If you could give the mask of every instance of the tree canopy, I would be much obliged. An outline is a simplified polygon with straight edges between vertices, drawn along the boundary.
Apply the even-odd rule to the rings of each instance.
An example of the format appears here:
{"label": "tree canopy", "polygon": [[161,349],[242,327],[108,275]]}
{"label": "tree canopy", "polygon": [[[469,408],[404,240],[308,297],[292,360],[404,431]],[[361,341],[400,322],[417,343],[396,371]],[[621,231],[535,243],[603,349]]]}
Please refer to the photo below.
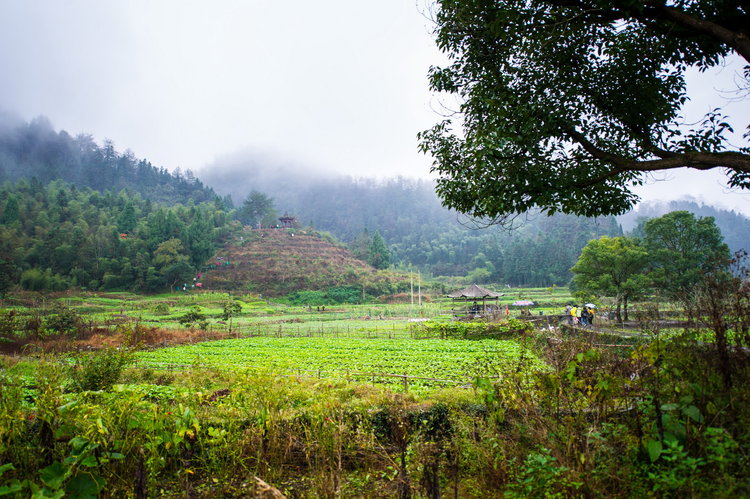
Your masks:
{"label": "tree canopy", "polygon": [[651,256],[652,268],[650,276],[657,289],[672,299],[685,301],[705,275],[718,269],[726,269],[730,259],[730,252],[721,234],[712,217],[697,217],[686,211],[675,211],[658,218],[647,220],[643,225],[644,245]]}
{"label": "tree canopy", "polygon": [[629,301],[643,294],[648,288],[648,280],[644,273],[648,263],[648,253],[635,239],[624,237],[603,237],[589,241],[582,251],[579,260],[571,270],[574,274],[573,282],[579,292],[616,297],[616,313],[619,321],[621,313],[621,306],[625,306],[625,319],[627,320],[627,307]]}
{"label": "tree canopy", "polygon": [[268,226],[276,224],[277,222],[273,199],[263,193],[256,190],[252,190],[245,199],[238,214],[241,221],[246,224],[252,226],[256,226],[260,224]]}
{"label": "tree canopy", "polygon": [[[433,171],[438,174],[437,190],[446,205],[476,217],[490,217],[496,221],[536,207],[549,214],[559,211],[589,216],[624,213],[639,200],[631,188],[642,183],[647,172],[686,167],[702,170],[724,168],[730,186],[750,188],[750,131],[739,146],[728,143],[729,133],[747,127],[747,122],[732,122],[717,107],[696,124],[686,124],[680,110],[688,98],[684,75],[689,68],[709,69],[731,56],[750,61],[750,15],[746,1],[591,0],[439,0],[435,17],[437,44],[453,61],[447,67],[430,69],[430,88],[457,96],[460,105],[456,112],[430,129],[419,134],[421,150],[434,156]],[[739,77],[740,97],[745,98],[750,80],[750,64]]]}
{"label": "tree canopy", "polygon": [[656,291],[667,298],[678,301],[688,307],[695,301],[696,290],[710,277],[715,280],[728,280],[731,276],[729,272],[730,257],[728,248],[712,217],[696,217],[688,211],[676,211],[643,222],[636,231],[644,237],[602,237],[588,241],[577,262],[570,270],[574,273],[573,284],[578,293],[615,297],[618,320],[623,304],[625,308],[625,320],[627,320],[627,302],[649,291]]}
{"label": "tree canopy", "polygon": [[59,291],[74,287],[92,290],[130,290],[142,292],[160,291],[174,286],[189,283],[213,253],[240,224],[230,220],[231,214],[208,202],[198,204],[163,206],[126,191],[100,193],[87,187],[77,187],[56,179],[43,187],[38,181],[21,179],[17,184],[0,183],[0,249],[0,295],[17,284],[29,291]]}

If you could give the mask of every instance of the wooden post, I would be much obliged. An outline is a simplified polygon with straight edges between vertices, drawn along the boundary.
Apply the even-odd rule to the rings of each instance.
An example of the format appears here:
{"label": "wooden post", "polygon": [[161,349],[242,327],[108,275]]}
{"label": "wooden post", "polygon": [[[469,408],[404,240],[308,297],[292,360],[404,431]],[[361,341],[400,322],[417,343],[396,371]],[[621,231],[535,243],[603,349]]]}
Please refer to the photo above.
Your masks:
{"label": "wooden post", "polygon": [[418,303],[421,308],[422,303],[421,296],[421,272],[418,272]]}

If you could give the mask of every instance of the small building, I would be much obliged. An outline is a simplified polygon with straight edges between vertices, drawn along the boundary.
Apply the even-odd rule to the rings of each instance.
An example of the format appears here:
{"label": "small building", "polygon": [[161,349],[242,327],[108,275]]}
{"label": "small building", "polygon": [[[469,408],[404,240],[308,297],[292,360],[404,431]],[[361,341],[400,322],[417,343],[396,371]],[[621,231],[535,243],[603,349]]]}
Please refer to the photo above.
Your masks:
{"label": "small building", "polygon": [[285,216],[279,217],[279,221],[281,222],[281,227],[284,228],[292,228],[296,226],[296,218],[292,217],[287,214],[283,215]]}
{"label": "small building", "polygon": [[[468,313],[478,315],[499,310],[498,301],[503,294],[494,292],[475,284],[473,284],[463,289],[446,295],[455,302],[457,301],[466,303],[473,302],[468,308]],[[486,303],[489,299],[490,304]],[[481,299],[481,305],[479,302]],[[492,303],[494,300],[494,306]]]}

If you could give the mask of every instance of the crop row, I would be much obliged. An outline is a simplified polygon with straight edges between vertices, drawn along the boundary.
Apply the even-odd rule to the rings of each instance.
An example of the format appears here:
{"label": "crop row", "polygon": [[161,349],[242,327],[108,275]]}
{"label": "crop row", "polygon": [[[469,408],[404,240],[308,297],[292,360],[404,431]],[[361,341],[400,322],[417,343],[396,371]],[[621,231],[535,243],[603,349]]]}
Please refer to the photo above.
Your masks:
{"label": "crop row", "polygon": [[[483,340],[479,341],[393,338],[369,338],[293,337],[256,337],[206,342],[139,353],[139,364],[153,367],[186,366],[263,369],[280,373],[316,373],[320,376],[347,377],[357,373],[389,374],[466,383],[479,376],[499,376],[511,369],[541,367],[543,363],[514,340]],[[420,382],[429,385],[429,379]],[[399,381],[390,379],[393,384]]]}

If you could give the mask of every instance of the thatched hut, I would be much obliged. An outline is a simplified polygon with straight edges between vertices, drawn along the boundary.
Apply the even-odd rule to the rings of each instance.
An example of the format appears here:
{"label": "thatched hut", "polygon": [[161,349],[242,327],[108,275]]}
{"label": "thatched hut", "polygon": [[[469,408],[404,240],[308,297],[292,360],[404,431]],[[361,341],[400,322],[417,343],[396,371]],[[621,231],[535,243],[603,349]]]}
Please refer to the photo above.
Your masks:
{"label": "thatched hut", "polygon": [[[446,295],[454,301],[464,302],[468,303],[469,301],[473,302],[468,311],[469,313],[478,314],[484,314],[491,310],[497,310],[499,297],[503,296],[503,294],[494,292],[475,284],[473,284],[463,289]],[[487,303],[488,299],[490,302],[489,307]],[[481,299],[481,305],[478,303]],[[494,305],[491,304],[494,300]]]}

